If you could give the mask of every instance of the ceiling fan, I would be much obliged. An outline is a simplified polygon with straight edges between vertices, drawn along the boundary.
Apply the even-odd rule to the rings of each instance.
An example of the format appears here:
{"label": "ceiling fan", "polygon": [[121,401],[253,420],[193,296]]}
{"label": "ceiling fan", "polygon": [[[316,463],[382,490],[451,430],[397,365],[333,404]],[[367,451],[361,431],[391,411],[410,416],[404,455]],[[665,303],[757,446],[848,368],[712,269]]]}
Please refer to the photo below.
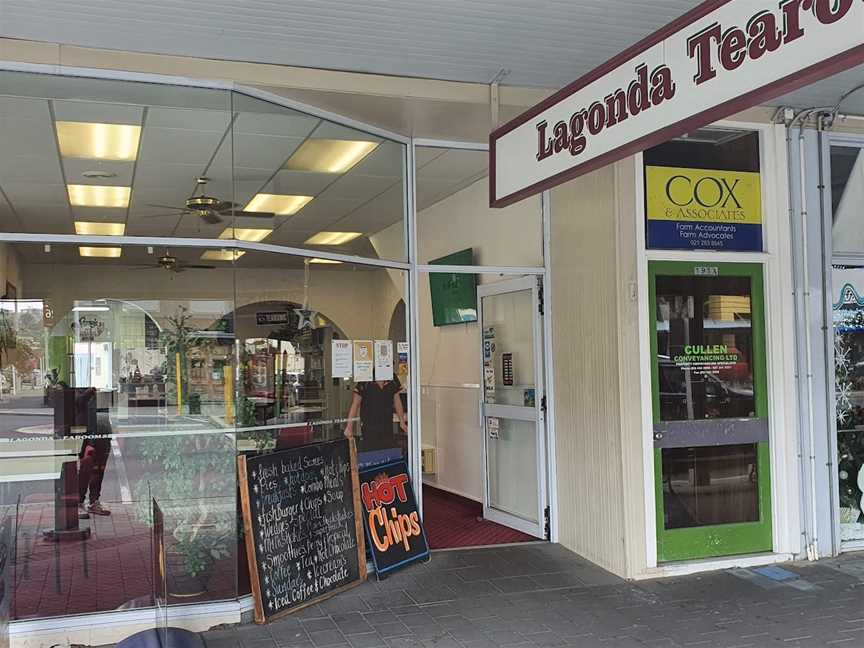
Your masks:
{"label": "ceiling fan", "polygon": [[191,269],[214,269],[216,266],[183,263],[177,258],[170,254],[170,251],[166,250],[164,254],[159,257],[156,265],[139,266],[137,269],[147,270],[158,269],[163,269],[173,274],[179,273]]}
{"label": "ceiling fan", "polygon": [[230,216],[232,213],[241,214],[245,217],[256,217],[271,218],[275,215],[271,213],[247,213],[236,209],[238,205],[232,202],[223,200],[206,194],[206,186],[210,179],[204,176],[196,178],[196,188],[192,195],[186,199],[183,207],[157,204],[147,204],[148,207],[170,208],[171,212],[153,215],[150,217],[165,217],[170,216],[174,217],[192,214],[199,216],[203,221],[209,224],[218,224],[225,220],[221,217],[226,215]]}

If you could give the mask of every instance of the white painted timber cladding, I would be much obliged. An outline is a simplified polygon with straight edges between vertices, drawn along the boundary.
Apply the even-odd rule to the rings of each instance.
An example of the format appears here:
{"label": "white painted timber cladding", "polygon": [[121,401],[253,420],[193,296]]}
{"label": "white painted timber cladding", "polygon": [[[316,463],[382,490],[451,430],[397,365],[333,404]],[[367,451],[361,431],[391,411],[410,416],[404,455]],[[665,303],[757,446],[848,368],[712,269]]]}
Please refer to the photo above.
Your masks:
{"label": "white painted timber cladding", "polygon": [[629,0],[625,3],[599,0],[369,0],[163,0],[0,0],[0,36],[102,48],[352,71],[488,83],[502,68],[511,70],[506,84],[556,88],[582,75],[698,4],[698,0]]}

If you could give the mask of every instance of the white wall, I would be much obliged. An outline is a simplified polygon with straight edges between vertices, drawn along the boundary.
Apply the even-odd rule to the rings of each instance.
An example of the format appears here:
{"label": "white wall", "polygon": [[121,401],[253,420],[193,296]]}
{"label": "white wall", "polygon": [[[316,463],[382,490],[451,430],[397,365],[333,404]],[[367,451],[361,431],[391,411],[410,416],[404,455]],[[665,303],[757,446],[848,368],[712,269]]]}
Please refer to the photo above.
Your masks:
{"label": "white wall", "polygon": [[630,558],[640,552],[644,563],[645,528],[641,450],[641,398],[639,370],[637,302],[629,298],[629,289],[636,281],[635,212],[635,167],[631,158],[559,186],[552,191],[551,238],[555,404],[559,539],[564,546],[621,576],[628,575]]}

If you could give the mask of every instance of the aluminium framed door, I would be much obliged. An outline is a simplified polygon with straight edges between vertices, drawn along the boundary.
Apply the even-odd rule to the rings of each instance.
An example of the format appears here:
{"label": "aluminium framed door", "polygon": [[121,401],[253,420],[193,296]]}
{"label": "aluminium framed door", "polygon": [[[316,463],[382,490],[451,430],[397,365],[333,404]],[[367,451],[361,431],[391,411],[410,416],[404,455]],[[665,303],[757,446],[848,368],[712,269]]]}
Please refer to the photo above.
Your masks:
{"label": "aluminium framed door", "polygon": [[483,512],[485,518],[542,539],[548,538],[545,402],[542,326],[542,282],[537,276],[478,286],[478,312],[482,341],[482,384],[480,410],[483,441],[483,463],[484,489]]}

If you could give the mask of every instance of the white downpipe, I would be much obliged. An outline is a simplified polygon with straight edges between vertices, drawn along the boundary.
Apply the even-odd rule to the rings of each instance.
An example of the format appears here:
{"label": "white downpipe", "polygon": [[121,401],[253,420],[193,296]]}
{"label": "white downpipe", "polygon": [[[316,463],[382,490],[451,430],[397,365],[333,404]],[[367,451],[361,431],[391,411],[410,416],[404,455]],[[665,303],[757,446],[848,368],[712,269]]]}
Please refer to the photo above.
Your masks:
{"label": "white downpipe", "polygon": [[804,319],[803,323],[805,351],[805,367],[806,371],[808,426],[807,425],[810,500],[808,504],[809,512],[807,523],[810,527],[809,541],[806,547],[809,561],[819,560],[818,529],[815,512],[817,503],[816,458],[813,406],[813,364],[811,344],[810,319],[809,257],[808,216],[806,185],[806,164],[804,131],[805,117],[799,129],[799,179],[801,208],[800,212],[802,239],[802,266]]}

